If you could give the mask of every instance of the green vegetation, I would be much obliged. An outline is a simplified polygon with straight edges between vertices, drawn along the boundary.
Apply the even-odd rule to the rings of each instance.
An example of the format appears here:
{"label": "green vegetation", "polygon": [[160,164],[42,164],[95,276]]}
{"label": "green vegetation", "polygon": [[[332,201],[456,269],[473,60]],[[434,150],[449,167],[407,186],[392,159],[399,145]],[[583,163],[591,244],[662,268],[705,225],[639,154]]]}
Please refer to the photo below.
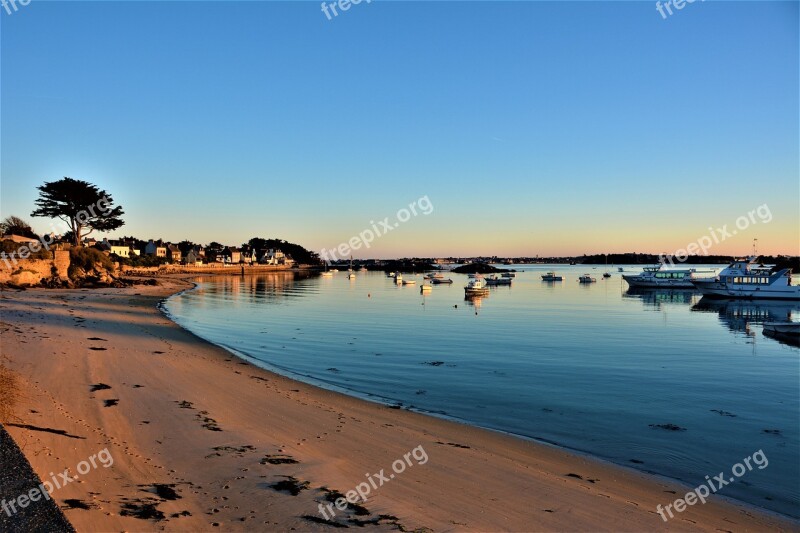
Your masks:
{"label": "green vegetation", "polygon": [[[276,239],[265,239],[258,237],[253,237],[246,244],[255,249],[279,249],[285,254],[289,256],[294,260],[296,264],[315,265],[321,265],[322,263],[317,253],[312,252],[297,244],[291,243],[284,240]],[[213,244],[219,243],[212,243],[207,247],[211,249]]]}
{"label": "green vegetation", "polygon": [[70,279],[74,279],[80,276],[81,272],[86,273],[104,269],[108,271],[113,271],[114,265],[111,259],[97,249],[84,247],[74,247],[70,249],[70,258],[71,262],[68,273]]}
{"label": "green vegetation", "polygon": [[19,243],[9,240],[0,241],[0,252],[4,252],[9,257],[13,257],[20,260],[19,251],[24,248],[30,254],[24,259],[40,259],[47,260],[52,259],[52,252],[42,247],[41,243],[37,243],[41,248],[34,252],[30,252],[30,243]]}
{"label": "green vegetation", "polygon": [[30,216],[41,217],[58,218],[70,224],[70,229],[76,246],[80,246],[81,240],[95,230],[105,232],[117,229],[125,224],[121,217],[125,213],[120,206],[113,207],[114,202],[112,198],[105,190],[101,190],[96,186],[84,181],[66,177],[61,180],[46,183],[38,188],[40,197],[35,201],[37,209],[32,212]]}
{"label": "green vegetation", "polygon": [[39,238],[27,222],[20,218],[12,215],[0,222],[0,234],[17,235],[32,238]]}

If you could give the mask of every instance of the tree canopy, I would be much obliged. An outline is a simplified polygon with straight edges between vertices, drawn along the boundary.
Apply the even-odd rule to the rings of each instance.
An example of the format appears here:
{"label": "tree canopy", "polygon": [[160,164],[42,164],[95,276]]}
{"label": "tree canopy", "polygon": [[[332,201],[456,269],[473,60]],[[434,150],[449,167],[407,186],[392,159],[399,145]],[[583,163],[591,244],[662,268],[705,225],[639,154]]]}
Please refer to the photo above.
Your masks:
{"label": "tree canopy", "polygon": [[47,182],[38,187],[39,197],[35,203],[37,207],[30,216],[39,217],[57,218],[67,223],[74,238],[74,244],[79,246],[83,238],[95,231],[110,231],[123,226],[124,222],[121,217],[124,213],[121,206],[114,206],[114,201],[110,194],[94,185],[85,181],[65,177],[59,181]]}
{"label": "tree canopy", "polygon": [[278,239],[266,239],[258,237],[253,237],[246,244],[252,248],[260,250],[272,248],[279,249],[284,253],[288,255],[295,261],[300,264],[316,265],[321,264],[318,254],[312,252],[297,244]]}
{"label": "tree canopy", "polygon": [[19,217],[12,215],[0,222],[0,234],[17,235],[32,238],[39,238],[28,223]]}

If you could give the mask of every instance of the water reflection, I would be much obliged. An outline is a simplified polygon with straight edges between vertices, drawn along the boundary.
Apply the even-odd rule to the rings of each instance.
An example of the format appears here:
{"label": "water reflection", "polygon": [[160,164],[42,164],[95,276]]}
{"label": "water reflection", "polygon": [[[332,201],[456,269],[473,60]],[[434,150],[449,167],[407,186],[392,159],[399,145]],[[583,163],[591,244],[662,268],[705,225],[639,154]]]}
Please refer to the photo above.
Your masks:
{"label": "water reflection", "polygon": [[701,296],[699,292],[688,289],[664,289],[630,288],[623,294],[623,298],[640,299],[645,309],[660,310],[663,305],[668,304],[680,304],[691,305],[697,303]]}
{"label": "water reflection", "polygon": [[[724,300],[704,297],[690,309],[696,312],[715,312],[719,314],[720,322],[733,333],[742,333],[754,337],[755,333],[750,327],[754,325],[761,325],[765,322],[782,321],[791,320],[792,314],[800,313],[800,303],[788,301]],[[783,342],[780,338],[775,340]]]}
{"label": "water reflection", "polygon": [[464,299],[468,306],[474,307],[476,316],[482,305],[483,298],[488,298],[489,294],[487,293],[483,295],[465,295]]}
{"label": "water reflection", "polygon": [[278,305],[284,303],[287,298],[295,298],[318,292],[312,289],[317,287],[315,279],[320,276],[316,273],[284,271],[280,272],[243,276],[204,276],[195,279],[201,286],[203,291],[219,299],[226,301],[239,301],[243,299],[250,302],[257,302],[269,305]]}

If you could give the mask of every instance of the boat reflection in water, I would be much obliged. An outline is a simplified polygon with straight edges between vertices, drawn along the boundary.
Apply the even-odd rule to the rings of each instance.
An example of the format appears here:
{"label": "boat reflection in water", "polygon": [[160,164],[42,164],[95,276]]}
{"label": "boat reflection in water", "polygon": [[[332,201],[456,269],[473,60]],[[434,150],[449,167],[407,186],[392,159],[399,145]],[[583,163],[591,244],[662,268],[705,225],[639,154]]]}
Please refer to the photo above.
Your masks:
{"label": "boat reflection in water", "polygon": [[687,289],[668,289],[660,288],[656,289],[640,288],[630,288],[623,294],[623,298],[640,299],[645,309],[656,310],[660,310],[663,304],[674,304],[691,305],[695,304],[700,300],[701,296],[698,291]]}
{"label": "boat reflection in water", "polygon": [[[765,322],[783,322],[792,320],[792,314],[796,316],[800,315],[800,302],[784,301],[744,300],[722,300],[704,297],[692,307],[691,311],[704,312],[718,312],[721,323],[733,333],[743,333],[754,338],[757,334],[751,327],[755,325],[763,326]],[[770,336],[773,340],[792,346],[800,346],[800,339],[794,339],[790,336]]]}
{"label": "boat reflection in water", "polygon": [[476,316],[482,305],[482,301],[486,298],[488,298],[488,292],[480,295],[465,295],[464,299],[468,306],[474,307]]}

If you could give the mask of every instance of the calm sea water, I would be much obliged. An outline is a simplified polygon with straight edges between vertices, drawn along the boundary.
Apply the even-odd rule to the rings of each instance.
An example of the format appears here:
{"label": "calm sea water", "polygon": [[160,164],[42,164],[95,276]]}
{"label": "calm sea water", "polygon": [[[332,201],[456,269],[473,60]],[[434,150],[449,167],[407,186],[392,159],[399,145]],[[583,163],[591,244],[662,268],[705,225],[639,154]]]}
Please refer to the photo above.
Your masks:
{"label": "calm sea water", "polygon": [[[553,267],[515,265],[518,274],[511,287],[493,287],[488,297],[471,302],[464,300],[465,275],[451,274],[454,285],[438,285],[425,295],[420,294],[421,275],[416,286],[397,286],[382,273],[357,272],[357,279],[350,282],[342,271],[329,278],[282,273],[258,276],[199,278],[199,288],[170,298],[164,306],[176,322],[208,340],[231,349],[259,365],[302,380],[376,400],[454,418],[465,422],[562,445],[636,468],[676,478],[694,486],[723,471],[728,479],[733,465],[761,449],[770,462],[764,470],[754,468],[720,493],[798,518],[800,512],[800,350],[762,335],[762,321],[800,316],[799,303],[709,302],[693,291],[630,290],[617,271],[608,280],[602,278],[603,267],[557,267],[565,281],[545,284],[539,276]],[[579,285],[576,278],[585,271],[597,278],[597,284]],[[673,431],[650,426],[673,424],[686,430]]]}

